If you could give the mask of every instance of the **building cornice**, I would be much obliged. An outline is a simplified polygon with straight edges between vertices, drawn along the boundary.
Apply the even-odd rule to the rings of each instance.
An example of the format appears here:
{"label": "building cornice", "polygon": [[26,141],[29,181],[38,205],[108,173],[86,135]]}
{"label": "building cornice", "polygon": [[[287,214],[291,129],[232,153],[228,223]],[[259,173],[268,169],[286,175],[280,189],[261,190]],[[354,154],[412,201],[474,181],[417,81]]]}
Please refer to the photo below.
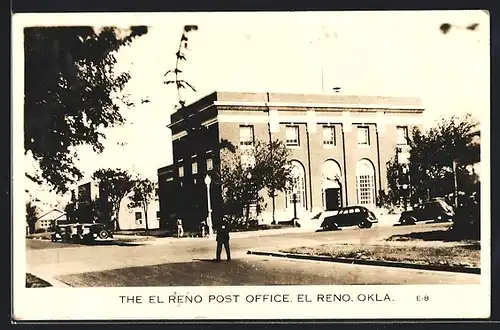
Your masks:
{"label": "building cornice", "polygon": [[[188,118],[189,118],[212,107],[216,105],[213,103],[212,103],[208,105],[195,112],[191,114],[189,114]],[[178,120],[167,125],[166,126],[166,127],[171,129],[172,127],[185,121],[185,119],[183,116],[182,118]],[[176,111],[183,111],[183,109],[180,109]]]}
{"label": "building cornice", "polygon": [[403,110],[421,112],[425,110],[424,106],[408,105],[380,104],[367,104],[345,103],[309,103],[299,102],[295,103],[283,102],[255,102],[233,101],[215,101],[213,105],[220,106],[234,106],[254,108],[259,109],[263,107],[268,108],[273,108],[308,109],[345,109],[376,110]]}

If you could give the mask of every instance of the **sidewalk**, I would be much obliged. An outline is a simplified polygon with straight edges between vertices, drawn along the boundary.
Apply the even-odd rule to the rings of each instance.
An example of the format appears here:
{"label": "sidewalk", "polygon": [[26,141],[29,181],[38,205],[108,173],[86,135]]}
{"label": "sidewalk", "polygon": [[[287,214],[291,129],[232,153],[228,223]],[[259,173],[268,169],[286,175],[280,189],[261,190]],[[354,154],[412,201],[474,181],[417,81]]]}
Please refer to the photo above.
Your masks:
{"label": "sidewalk", "polygon": [[[251,231],[237,231],[230,234],[231,238],[242,238],[257,237],[278,235],[294,233],[310,233],[321,229],[321,220],[317,219],[298,219],[297,222],[301,227],[291,227],[275,229],[267,229]],[[180,238],[169,236],[171,237],[136,236],[122,235],[114,235],[118,239],[124,239],[129,241],[133,240],[139,243],[156,245],[167,244],[181,240],[185,242],[188,240],[199,240],[203,239],[208,240],[215,240],[215,233],[211,238],[191,237],[186,237]],[[376,216],[380,220],[375,226],[385,227],[388,226],[393,226],[399,220],[399,214],[388,215]]]}
{"label": "sidewalk", "polygon": [[[314,232],[317,229],[313,228],[291,227],[290,228],[270,229],[250,231],[233,232],[229,233],[231,238],[242,238],[257,237],[278,235],[292,233]],[[216,236],[215,234],[210,237],[206,238],[196,237],[185,237],[181,238],[173,237],[160,237],[154,238],[150,240],[141,242],[141,243],[154,245],[169,244],[173,242],[177,242],[181,241],[183,242],[197,240],[215,240]]]}

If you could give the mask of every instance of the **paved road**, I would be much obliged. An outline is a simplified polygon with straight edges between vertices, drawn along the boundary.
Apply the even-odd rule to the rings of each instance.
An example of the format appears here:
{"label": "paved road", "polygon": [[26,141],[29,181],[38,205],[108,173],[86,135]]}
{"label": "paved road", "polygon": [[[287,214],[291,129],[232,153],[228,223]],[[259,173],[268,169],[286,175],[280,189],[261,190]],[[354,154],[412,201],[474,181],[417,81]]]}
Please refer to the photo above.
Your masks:
{"label": "paved road", "polygon": [[365,266],[303,260],[292,260],[268,257],[246,256],[230,261],[214,262],[210,259],[199,259],[187,262],[181,262],[149,266],[133,267],[117,270],[64,275],[58,277],[59,280],[77,287],[95,286],[99,287],[140,286],[182,286],[203,285],[208,286],[247,285],[330,285],[389,284],[439,284],[456,283],[469,284],[478,283],[478,275],[443,272],[417,271],[415,270],[373,266]]}
{"label": "paved road", "polygon": [[274,235],[268,232],[259,237],[254,234],[236,233],[232,235],[231,244],[234,261],[227,263],[213,263],[215,243],[213,239],[188,238],[182,239],[164,238],[136,244],[114,244],[87,246],[36,241],[27,241],[27,263],[28,271],[46,278],[53,277],[74,286],[88,286],[199,285],[330,284],[385,284],[406,283],[419,284],[442,283],[477,283],[480,277],[476,275],[421,271],[401,269],[390,269],[381,267],[345,265],[297,260],[287,260],[246,255],[247,249],[275,250],[292,247],[338,242],[369,244],[388,236],[418,231],[426,231],[446,228],[446,224],[435,224],[398,227],[377,227],[366,229],[349,228],[341,231],[327,232],[291,232]]}

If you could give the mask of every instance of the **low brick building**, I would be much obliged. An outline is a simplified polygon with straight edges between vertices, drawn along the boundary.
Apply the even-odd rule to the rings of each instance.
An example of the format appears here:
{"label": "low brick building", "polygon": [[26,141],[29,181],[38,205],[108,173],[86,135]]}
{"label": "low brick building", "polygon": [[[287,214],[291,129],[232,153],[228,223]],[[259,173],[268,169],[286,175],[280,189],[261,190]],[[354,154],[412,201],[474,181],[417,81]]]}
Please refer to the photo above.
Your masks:
{"label": "low brick building", "polygon": [[[290,193],[281,193],[276,199],[276,220],[288,220],[293,216],[292,193],[296,192],[298,212],[302,218],[322,210],[351,205],[364,205],[375,208],[378,192],[387,188],[386,164],[395,154],[397,147],[402,157],[408,150],[406,138],[415,126],[421,127],[423,108],[419,98],[331,95],[215,92],[171,114],[171,124],[167,125],[172,132],[173,164],[159,169],[159,174],[161,227],[168,227],[175,216],[182,217],[187,226],[197,226],[207,215],[207,191],[204,179],[220,160],[220,145],[229,145],[239,149],[251,147],[255,140],[282,139],[291,150],[291,163],[296,178]],[[214,221],[220,218],[220,187],[211,183],[210,190]],[[263,221],[270,221],[271,203],[268,197],[267,207],[262,213]]]}

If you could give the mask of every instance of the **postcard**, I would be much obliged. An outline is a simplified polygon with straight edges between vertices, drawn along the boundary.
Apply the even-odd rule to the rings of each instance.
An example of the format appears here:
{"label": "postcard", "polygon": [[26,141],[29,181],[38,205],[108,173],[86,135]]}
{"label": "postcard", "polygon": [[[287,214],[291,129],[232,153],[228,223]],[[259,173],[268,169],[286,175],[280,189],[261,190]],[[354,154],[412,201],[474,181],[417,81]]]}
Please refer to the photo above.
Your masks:
{"label": "postcard", "polygon": [[13,15],[13,105],[12,109],[13,195],[13,318],[18,321],[71,320],[411,319],[489,318],[490,314],[490,220],[489,15],[487,11],[448,11],[103,13],[21,14]]}

